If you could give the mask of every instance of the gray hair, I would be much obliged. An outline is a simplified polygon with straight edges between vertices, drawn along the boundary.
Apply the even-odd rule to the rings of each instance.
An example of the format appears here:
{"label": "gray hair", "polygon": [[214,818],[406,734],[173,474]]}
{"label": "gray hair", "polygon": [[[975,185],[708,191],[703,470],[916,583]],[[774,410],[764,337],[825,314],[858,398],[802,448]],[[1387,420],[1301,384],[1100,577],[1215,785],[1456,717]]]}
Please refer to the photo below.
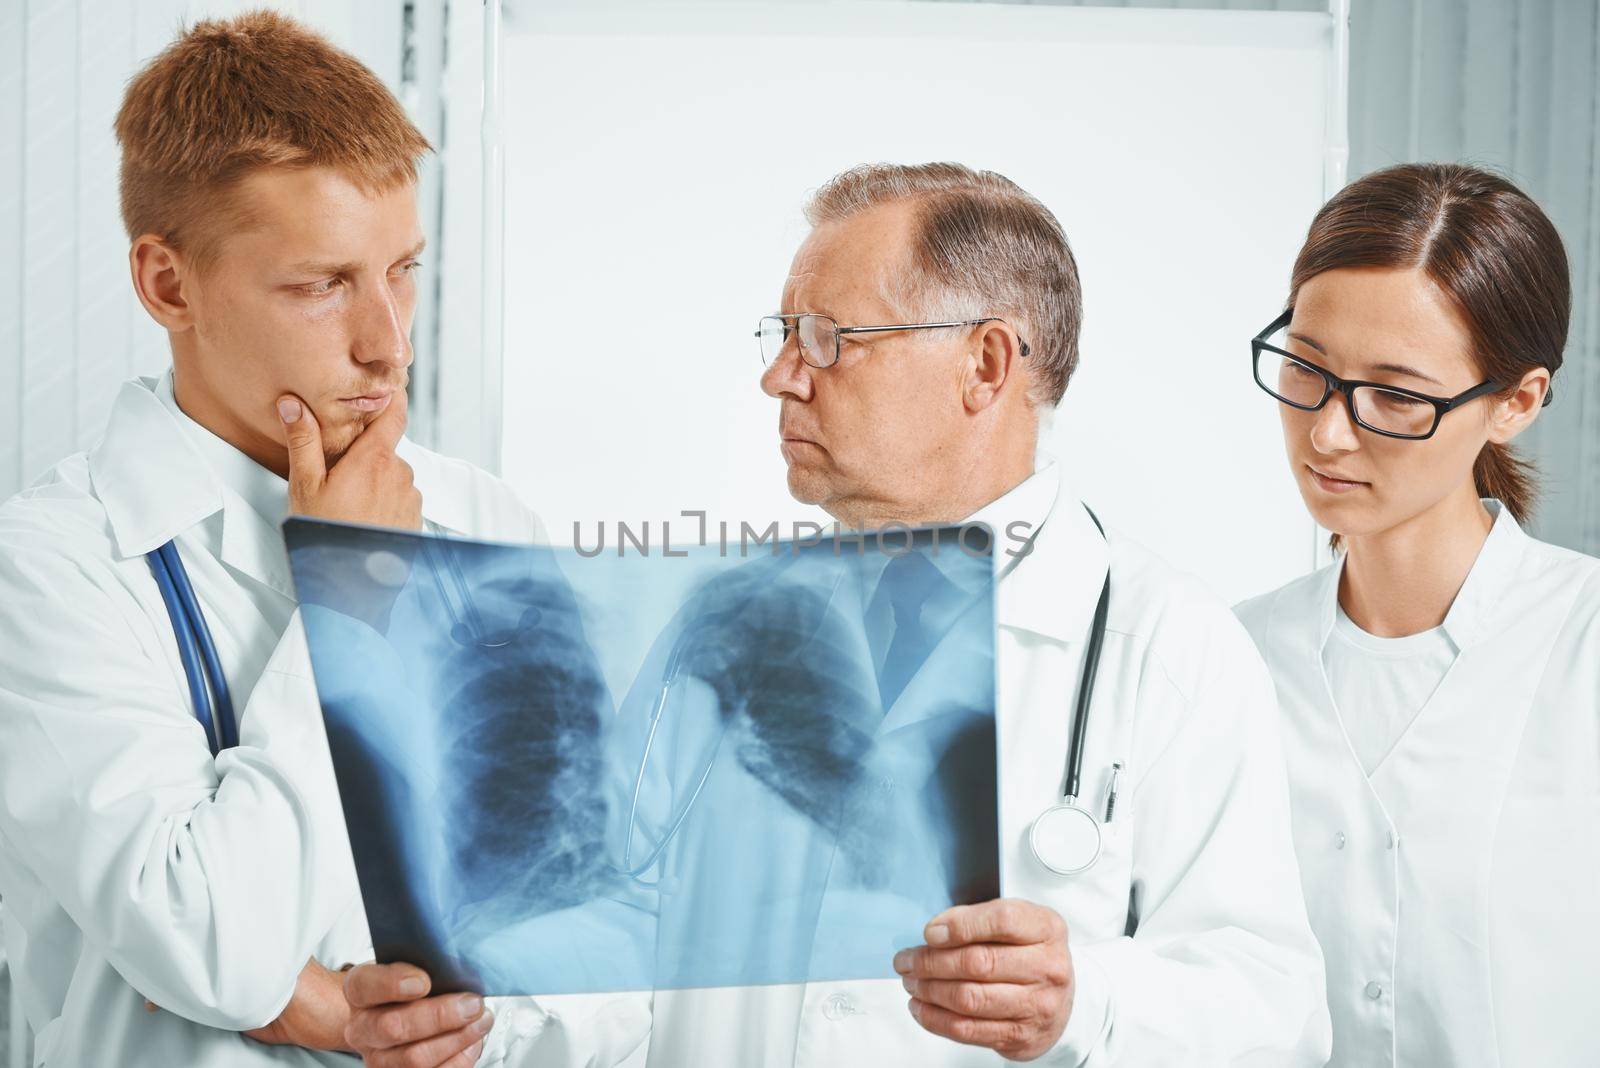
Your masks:
{"label": "gray hair", "polygon": [[943,162],[917,165],[865,164],[836,175],[813,194],[804,211],[812,227],[841,220],[881,205],[911,200],[917,207],[917,231],[912,240],[910,276],[900,280],[890,301],[910,315],[951,320],[998,316],[1010,323],[1028,344],[1032,401],[1050,410],[1058,404],[1077,365],[1083,302],[1076,264],[1065,235],[1056,217],[1036,198],[999,173]]}

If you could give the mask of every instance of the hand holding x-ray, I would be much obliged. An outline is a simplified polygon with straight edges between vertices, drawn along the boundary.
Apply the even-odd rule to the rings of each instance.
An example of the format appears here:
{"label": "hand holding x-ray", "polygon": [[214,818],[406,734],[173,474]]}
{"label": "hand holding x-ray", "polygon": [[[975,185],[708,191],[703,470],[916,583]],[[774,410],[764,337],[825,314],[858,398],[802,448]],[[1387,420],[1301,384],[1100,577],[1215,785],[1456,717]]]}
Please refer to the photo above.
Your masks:
{"label": "hand holding x-ray", "polygon": [[928,943],[896,954],[895,965],[911,998],[907,1008],[926,1030],[959,1042],[990,1048],[1012,1060],[1030,1060],[1053,1048],[1065,1028],[1072,1009],[1075,980],[1066,922],[1054,910],[1023,900],[998,900],[953,908],[931,919],[924,933]]}

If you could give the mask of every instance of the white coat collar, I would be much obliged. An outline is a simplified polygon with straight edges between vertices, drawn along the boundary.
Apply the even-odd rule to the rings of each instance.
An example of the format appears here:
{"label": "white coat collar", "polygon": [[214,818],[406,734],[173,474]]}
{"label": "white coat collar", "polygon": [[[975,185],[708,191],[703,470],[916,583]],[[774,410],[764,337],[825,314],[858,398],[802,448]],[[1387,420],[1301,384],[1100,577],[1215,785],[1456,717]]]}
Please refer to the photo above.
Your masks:
{"label": "white coat collar", "polygon": [[[1456,596],[1442,624],[1442,630],[1459,651],[1469,646],[1492,635],[1495,609],[1503,600],[1508,587],[1513,581],[1530,539],[1499,500],[1484,499],[1482,503],[1495,518],[1490,531],[1465,581]],[[1342,553],[1337,563],[1326,568],[1318,594],[1319,599],[1317,643],[1319,650],[1325,646],[1336,625],[1339,586],[1346,557]]]}
{"label": "white coat collar", "polygon": [[484,537],[483,524],[474,508],[474,491],[483,475],[466,462],[441,456],[416,444],[408,438],[402,438],[396,448],[396,455],[412,467],[414,483],[423,497],[422,511],[424,520],[439,531],[459,536]]}
{"label": "white coat collar", "polygon": [[125,381],[114,402],[105,434],[88,455],[88,467],[96,495],[104,506],[116,549],[124,557],[142,556],[224,508],[224,489],[201,454],[156,394],[157,381],[149,377]]}
{"label": "white coat collar", "polygon": [[[996,618],[998,626],[1027,631],[1061,642],[1081,641],[1087,633],[1109,567],[1110,553],[1108,544],[1056,463],[1046,464],[1018,490],[1035,484],[1037,517],[1029,519],[1037,535],[1032,551],[1016,560],[1016,566],[1000,582],[996,597]],[[1009,537],[1003,523],[1025,518],[1017,515],[995,527],[997,574],[1014,560],[1006,551],[1021,548]],[[987,508],[975,515],[974,520],[986,519]]]}
{"label": "white coat collar", "polygon": [[[289,594],[292,587],[281,561],[283,550],[276,524],[284,517],[258,516],[243,494],[227,485],[157,394],[158,379],[138,378],[124,383],[114,403],[106,432],[88,456],[91,481],[105,510],[117,552],[124,557],[142,556],[220,511],[224,513],[223,560]],[[403,438],[395,452],[413,468],[415,481],[422,494],[424,519],[448,532],[465,534],[474,530],[469,498],[470,480],[461,468]]]}
{"label": "white coat collar", "polygon": [[194,420],[178,406],[175,395],[173,373],[170,369],[157,382],[154,391],[225,490],[235,491],[252,506],[265,523],[274,524],[287,512],[288,486],[285,479],[259,464]]}

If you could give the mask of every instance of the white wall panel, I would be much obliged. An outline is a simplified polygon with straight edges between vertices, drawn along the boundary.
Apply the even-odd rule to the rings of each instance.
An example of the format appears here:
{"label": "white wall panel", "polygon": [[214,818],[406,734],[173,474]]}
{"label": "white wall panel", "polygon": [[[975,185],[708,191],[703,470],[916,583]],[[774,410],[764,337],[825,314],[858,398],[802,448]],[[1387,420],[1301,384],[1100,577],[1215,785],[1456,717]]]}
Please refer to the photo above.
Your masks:
{"label": "white wall panel", "polygon": [[444,118],[445,141],[441,148],[445,179],[441,207],[441,240],[430,253],[443,287],[440,296],[440,361],[436,443],[440,450],[492,469],[500,459],[483,451],[480,433],[483,383],[481,287],[482,274],[481,159],[480,144],[483,4],[478,0],[450,0],[447,13],[449,50],[445,73]]}
{"label": "white wall panel", "polygon": [[[1082,366],[1068,390],[1051,444],[1080,491],[1105,518],[1234,599],[1275,586],[1312,566],[1315,535],[1282,459],[1276,410],[1249,383],[1248,339],[1281,308],[1291,255],[1321,199],[1332,19],[1317,14],[1082,10],[871,3],[830,6],[825,22],[793,5],[525,4],[506,38],[506,229],[505,476],[542,510],[561,544],[580,520],[592,545],[596,521],[672,521],[682,509],[706,509],[714,522],[826,520],[788,497],[776,433],[778,403],[760,394],[755,321],[775,308],[791,257],[805,230],[798,211],[807,193],[835,172],[862,161],[952,159],[1001,171],[1037,195],[1059,215],[1080,262],[1086,303]],[[977,56],[1006,57],[1006,77],[992,78]],[[1174,524],[1170,517],[1221,515],[1228,522]]]}
{"label": "white wall panel", "polygon": [[[24,126],[24,87],[26,75],[25,12],[20,4],[0,4],[0,228],[20,236],[25,207],[22,141]],[[0,249],[0,497],[22,482],[22,302],[23,257],[19,246]]]}
{"label": "white wall panel", "polygon": [[76,310],[77,48],[78,14],[75,0],[30,0],[26,10],[23,159],[25,200],[20,247],[23,267],[22,316],[21,448],[24,477],[30,479],[75,447],[75,395]]}

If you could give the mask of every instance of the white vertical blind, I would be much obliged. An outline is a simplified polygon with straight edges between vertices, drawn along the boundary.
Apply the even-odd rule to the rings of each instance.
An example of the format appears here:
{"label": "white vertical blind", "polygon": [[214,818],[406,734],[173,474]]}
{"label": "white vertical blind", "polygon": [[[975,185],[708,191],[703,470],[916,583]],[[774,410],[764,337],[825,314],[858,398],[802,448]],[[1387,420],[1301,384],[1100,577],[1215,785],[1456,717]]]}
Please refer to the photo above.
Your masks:
{"label": "white vertical blind", "polygon": [[[13,149],[23,145],[23,111],[26,51],[24,10],[20,5],[0,4],[0,150],[0,227],[20,235],[23,212],[21,152]],[[13,246],[0,253],[0,495],[14,489],[21,479],[22,337],[21,303],[23,270],[21,250]]]}

